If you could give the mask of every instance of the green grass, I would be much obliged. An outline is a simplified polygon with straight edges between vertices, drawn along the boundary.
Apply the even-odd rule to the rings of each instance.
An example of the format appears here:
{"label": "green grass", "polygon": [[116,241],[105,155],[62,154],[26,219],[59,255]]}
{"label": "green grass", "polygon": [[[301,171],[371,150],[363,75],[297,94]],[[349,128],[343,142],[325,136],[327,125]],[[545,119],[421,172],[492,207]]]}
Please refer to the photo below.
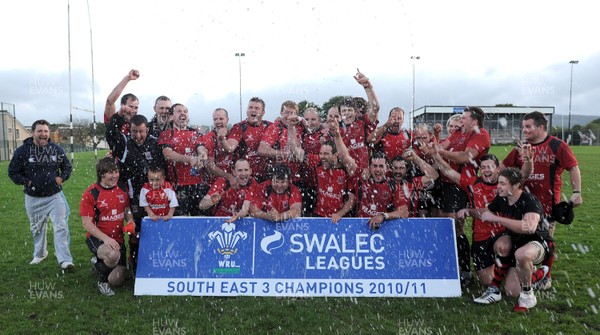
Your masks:
{"label": "green grass", "polygon": [[[0,334],[129,334],[316,334],[445,334],[488,333],[509,334],[532,333],[556,333],[569,334],[600,333],[599,299],[600,289],[595,271],[600,270],[598,249],[600,241],[599,227],[600,147],[573,147],[582,169],[584,206],[576,209],[576,218],[572,226],[558,226],[556,234],[558,256],[553,274],[553,290],[538,294],[538,306],[526,315],[517,314],[512,311],[515,300],[508,297],[493,306],[480,306],[472,303],[472,297],[479,294],[481,289],[475,285],[460,298],[446,299],[334,298],[286,299],[245,297],[233,298],[201,297],[133,297],[133,282],[129,281],[112,297],[101,296],[97,290],[89,262],[90,254],[84,242],[84,233],[78,213],[80,195],[95,179],[93,153],[76,154],[73,174],[64,188],[71,207],[70,226],[73,252],[76,263],[75,273],[61,274],[53,256],[52,233],[48,234],[50,257],[37,267],[28,265],[32,252],[32,241],[24,208],[22,188],[13,184],[7,177],[8,162],[0,162],[0,246]],[[502,159],[510,148],[493,146],[492,151]],[[562,190],[570,195],[568,184]]]}

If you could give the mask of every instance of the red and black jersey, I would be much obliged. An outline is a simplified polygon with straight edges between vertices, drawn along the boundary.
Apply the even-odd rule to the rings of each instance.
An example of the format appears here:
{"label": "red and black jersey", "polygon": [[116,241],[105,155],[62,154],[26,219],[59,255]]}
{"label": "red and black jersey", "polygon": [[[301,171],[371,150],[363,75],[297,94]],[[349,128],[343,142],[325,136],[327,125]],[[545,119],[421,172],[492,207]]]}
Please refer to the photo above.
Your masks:
{"label": "red and black jersey", "polygon": [[341,209],[346,201],[349,193],[356,194],[356,190],[349,177],[345,169],[341,168],[325,169],[320,163],[320,159],[318,155],[308,155],[307,162],[307,168],[313,169],[316,177],[317,189],[317,202],[315,214],[321,217],[330,217]]}
{"label": "red and black jersey", "polygon": [[254,126],[245,120],[234,125],[231,130],[228,136],[228,139],[234,139],[239,143],[235,153],[240,158],[246,158],[248,161],[254,175],[258,176],[261,180],[266,178],[267,174],[267,167],[270,163],[270,160],[264,157],[258,155],[258,150],[262,135],[271,124],[270,121],[263,120],[261,124]]}
{"label": "red and black jersey", "polygon": [[465,171],[476,177],[481,157],[485,155],[488,151],[491,145],[491,142],[489,134],[484,128],[478,128],[465,135],[467,141],[465,146],[465,150],[470,149],[474,149],[478,152],[477,156],[472,158],[469,163],[463,164],[459,172]]}
{"label": "red and black jersey", "polygon": [[395,183],[385,179],[381,182],[376,182],[371,178],[368,180],[362,180],[359,182],[358,195],[359,200],[358,213],[357,217],[372,217],[384,212],[394,211]]}
{"label": "red and black jersey", "polygon": [[[263,141],[273,148],[277,150],[284,150],[287,144],[288,138],[288,127],[279,120],[270,125],[265,131],[262,136],[261,142]],[[300,179],[301,163],[294,161],[286,161],[280,163],[286,163],[290,168],[292,175],[292,182],[297,183]],[[296,125],[296,133],[299,143],[301,143],[303,132],[304,134],[304,128],[300,125]]]}
{"label": "red and black jersey", "polygon": [[279,213],[281,213],[289,210],[293,204],[302,204],[302,197],[298,188],[294,185],[290,183],[289,189],[280,194],[275,193],[271,185],[271,180],[267,180],[259,185],[258,192],[256,193],[252,203],[263,212],[268,212],[274,209]]}
{"label": "red and black jersey", "polygon": [[[450,145],[447,148],[447,150],[455,152],[466,151],[467,138],[468,139],[462,131],[457,131],[452,134],[446,139]],[[452,169],[460,173],[460,168],[461,166],[451,161],[448,162]],[[443,182],[451,183],[453,182],[444,175],[442,173],[440,177]]]}
{"label": "red and black jersey", "polygon": [[160,189],[153,189],[149,182],[145,183],[140,193],[139,204],[140,207],[149,206],[153,213],[158,216],[166,216],[169,212],[170,208],[179,206],[175,191],[173,190],[172,186],[168,181],[164,181]]}
{"label": "red and black jersey", "polygon": [[[570,148],[565,142],[554,136],[549,135],[541,142],[537,144],[531,144],[534,151],[533,162],[533,171],[524,185],[526,189],[537,197],[542,203],[545,215],[551,215],[553,204],[560,203],[560,193],[562,185],[562,173],[578,165],[577,160]],[[515,147],[501,163],[507,167],[516,167],[520,168],[523,164],[522,158]]]}
{"label": "red and black jersey", "polygon": [[313,132],[309,132],[307,128],[303,134],[302,139],[302,147],[306,154],[314,154],[318,155],[320,151],[321,143],[321,136],[322,138],[324,128],[321,126]]}
{"label": "red and black jersey", "polygon": [[[236,153],[227,153],[224,148],[220,147],[218,143],[218,137],[214,130],[212,130],[204,136],[203,139],[203,143],[207,151],[209,157],[214,157],[215,165],[222,170],[228,173],[232,172],[233,165],[237,159]],[[211,178],[210,183],[214,182],[215,178]]]}
{"label": "red and black jersey", "polygon": [[[497,194],[497,184],[489,184],[484,182],[480,177],[467,175],[464,171],[462,174],[461,172],[460,187],[468,194],[472,209],[473,207],[478,209],[485,208],[493,201]],[[505,227],[497,223],[485,222],[477,218],[474,218],[473,223],[473,241],[484,241],[506,230]]]}
{"label": "red and black jersey", "polygon": [[358,166],[361,170],[368,167],[369,163],[369,156],[366,139],[371,132],[375,130],[376,125],[369,120],[369,118],[364,118],[364,120],[355,120],[352,124],[348,125],[343,122],[340,123],[340,133],[344,142],[348,149],[351,157],[353,158]]}
{"label": "red and black jersey", "polygon": [[[171,129],[163,131],[160,135],[158,143],[162,148],[170,147],[176,153],[187,156],[197,156],[197,148],[203,144],[202,139],[202,135],[196,130],[189,128],[185,129]],[[170,166],[168,179],[176,186],[196,185],[202,182],[202,174],[197,171],[194,173],[191,166],[188,163],[168,161],[168,165]]]}
{"label": "red and black jersey", "polygon": [[[80,216],[92,217],[92,221],[98,228],[98,229],[121,244],[124,243],[122,228],[125,217],[125,209],[129,207],[129,197],[125,185],[121,183],[114,187],[109,189],[101,187],[98,183],[95,183],[87,188],[83,194],[80,204]],[[88,232],[87,237],[92,236]]]}
{"label": "red and black jersey", "polygon": [[405,150],[411,147],[412,135],[409,131],[402,129],[397,133],[394,133],[386,129],[383,134],[381,138],[380,143],[375,147],[379,150],[383,152],[387,160],[390,161],[394,158],[402,155]]}
{"label": "red and black jersey", "polygon": [[218,178],[212,185],[206,196],[211,196],[215,194],[221,194],[221,201],[213,208],[213,216],[231,216],[237,212],[240,211],[245,200],[252,202],[256,193],[258,190],[258,183],[252,178],[249,184],[238,189],[230,187],[229,181],[224,178]]}
{"label": "red and black jersey", "polygon": [[[130,123],[128,122],[124,122],[120,127],[120,132],[124,135],[128,136],[130,133]],[[103,118],[106,126],[109,127],[111,122],[111,118],[118,114],[119,113],[115,113],[110,117],[108,117],[105,113]]]}

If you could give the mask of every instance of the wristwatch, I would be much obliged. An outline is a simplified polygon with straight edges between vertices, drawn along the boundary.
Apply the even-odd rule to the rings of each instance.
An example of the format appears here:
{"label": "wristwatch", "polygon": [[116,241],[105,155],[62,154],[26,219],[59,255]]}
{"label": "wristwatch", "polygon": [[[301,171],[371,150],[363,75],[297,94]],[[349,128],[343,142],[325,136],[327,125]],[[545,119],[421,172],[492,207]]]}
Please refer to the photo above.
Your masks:
{"label": "wristwatch", "polygon": [[389,218],[389,214],[384,212],[385,213],[381,213],[384,219],[384,220],[388,220]]}

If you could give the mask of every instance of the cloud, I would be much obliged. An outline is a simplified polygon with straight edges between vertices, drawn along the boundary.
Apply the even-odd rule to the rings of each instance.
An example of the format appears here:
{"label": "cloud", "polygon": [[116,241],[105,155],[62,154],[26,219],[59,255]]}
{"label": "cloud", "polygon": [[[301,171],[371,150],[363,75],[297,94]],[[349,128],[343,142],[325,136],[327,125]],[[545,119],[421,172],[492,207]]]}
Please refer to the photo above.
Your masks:
{"label": "cloud", "polygon": [[[416,87],[415,108],[425,105],[470,105],[491,106],[503,103],[510,103],[521,106],[555,106],[557,114],[568,114],[570,67],[568,60],[541,69],[506,75],[499,71],[489,71],[485,75],[429,71],[426,62],[416,63]],[[45,118],[52,122],[63,122],[69,119],[69,89],[68,72],[48,72],[33,70],[18,69],[14,70],[0,70],[0,81],[1,101],[15,104],[18,119],[25,124],[30,124],[37,119]],[[280,103],[289,99],[297,101],[306,100],[320,104],[337,95],[366,96],[363,89],[353,80],[354,70],[345,75],[333,75],[312,80],[289,78],[276,85],[255,87],[250,77],[242,86],[242,114],[244,118],[247,101],[254,96],[262,97],[267,103],[266,119],[273,120],[279,115]],[[152,117],[152,108],[156,97],[163,94],[172,98],[173,102],[182,102],[189,108],[192,124],[212,124],[211,112],[218,107],[228,109],[232,124],[239,121],[239,94],[236,90],[216,98],[205,95],[199,90],[189,89],[193,92],[186,96],[169,86],[160,93],[155,87],[149,92],[144,79],[153,82],[142,75],[138,81],[130,83],[124,91],[136,94],[140,100],[140,113]],[[574,67],[572,106],[572,114],[589,115],[599,115],[596,109],[600,104],[600,84],[595,77],[596,69],[600,68],[600,53],[580,60]],[[390,75],[383,73],[365,73],[373,82],[381,104],[380,120],[386,121],[388,110],[397,105],[409,111],[412,105],[412,71]],[[92,110],[91,75],[77,68],[72,74],[73,107]],[[101,123],[106,96],[96,93],[96,119]],[[120,77],[111,82],[96,83],[96,91],[110,92]],[[74,118],[91,119],[93,114],[79,110],[73,110]]]}

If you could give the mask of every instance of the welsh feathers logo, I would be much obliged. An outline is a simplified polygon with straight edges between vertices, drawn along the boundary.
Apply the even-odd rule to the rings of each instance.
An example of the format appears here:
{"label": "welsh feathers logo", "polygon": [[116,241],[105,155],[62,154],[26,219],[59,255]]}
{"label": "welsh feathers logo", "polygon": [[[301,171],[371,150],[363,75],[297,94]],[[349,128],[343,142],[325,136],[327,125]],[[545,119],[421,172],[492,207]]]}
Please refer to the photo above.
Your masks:
{"label": "welsh feathers logo", "polygon": [[226,259],[230,257],[231,255],[236,254],[238,250],[237,245],[240,240],[245,240],[247,237],[247,233],[238,231],[235,231],[236,227],[235,223],[226,223],[221,224],[221,230],[214,231],[208,234],[210,241],[216,241],[218,244],[217,252],[225,256]]}
{"label": "welsh feathers logo", "polygon": [[262,240],[260,246],[261,246],[261,250],[270,255],[272,250],[279,249],[282,245],[283,247],[284,240],[283,235],[278,231],[274,231],[273,235],[265,236]]}

